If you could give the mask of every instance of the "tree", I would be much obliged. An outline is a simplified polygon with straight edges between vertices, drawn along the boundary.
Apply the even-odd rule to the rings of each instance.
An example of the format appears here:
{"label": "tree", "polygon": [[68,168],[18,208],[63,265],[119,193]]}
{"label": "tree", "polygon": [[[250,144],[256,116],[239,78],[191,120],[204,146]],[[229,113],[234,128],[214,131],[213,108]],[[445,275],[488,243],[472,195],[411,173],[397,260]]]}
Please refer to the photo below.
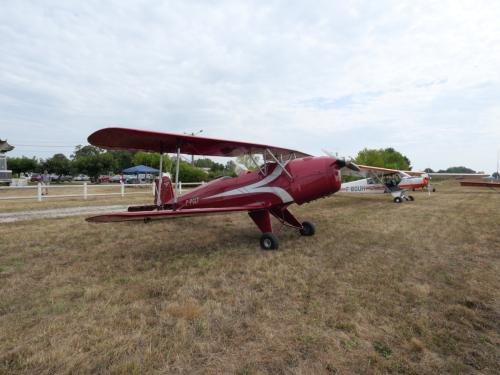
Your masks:
{"label": "tree", "polygon": [[380,149],[369,149],[365,148],[359,152],[354,161],[358,164],[401,170],[411,170],[411,164],[409,159],[405,156],[392,148]]}
{"label": "tree", "polygon": [[46,160],[41,164],[44,170],[46,169],[49,173],[53,173],[59,176],[69,174],[70,172],[70,160],[63,154],[59,153]]}
{"label": "tree", "polygon": [[13,174],[19,174],[25,172],[33,172],[38,171],[40,167],[38,160],[34,157],[30,158],[23,156],[21,157],[7,157],[7,163],[8,169],[12,170]]}
{"label": "tree", "polygon": [[256,164],[261,164],[262,163],[262,159],[260,155],[252,155],[256,163],[255,164],[254,162],[250,156],[251,155],[243,155],[236,157],[237,163],[238,163],[242,165],[247,169],[253,171],[258,169],[257,165]]}
{"label": "tree", "polygon": [[476,173],[475,171],[469,168],[462,166],[458,166],[456,167],[450,167],[445,170],[439,170],[438,173]]}
{"label": "tree", "polygon": [[100,174],[106,174],[112,171],[117,170],[117,164],[111,152],[104,152],[100,151],[99,153],[82,154],[74,159],[72,163],[72,167],[73,171],[77,173],[81,173],[85,174],[89,176],[95,181]]}
{"label": "tree", "polygon": [[81,157],[85,157],[94,156],[104,152],[105,151],[95,146],[89,145],[84,146],[80,145],[76,145],[74,153],[71,156],[72,159],[76,159]]}
{"label": "tree", "polygon": [[201,168],[212,168],[212,167],[215,163],[214,161],[208,158],[203,158],[199,159],[196,159],[194,163],[194,166]]}
{"label": "tree", "polygon": [[500,173],[496,172],[495,171],[492,175],[493,178],[496,179],[500,179]]}
{"label": "tree", "polygon": [[435,173],[433,169],[429,168],[427,168],[423,170],[425,171],[423,172],[430,173]]}
{"label": "tree", "polygon": [[[134,165],[143,165],[158,169],[160,160],[160,153],[137,152],[133,157],[132,161]],[[169,155],[164,155],[163,162],[163,172],[171,171],[172,168],[175,168],[175,163],[167,156]]]}
{"label": "tree", "polygon": [[224,174],[230,176],[236,176],[236,171],[235,173],[236,167],[235,161],[229,160],[226,164],[224,168]]}
{"label": "tree", "polygon": [[[115,161],[116,167],[118,169],[113,172],[120,172],[124,169],[125,169],[134,165],[133,161],[135,154],[134,152],[126,151],[107,151],[112,154]],[[156,169],[159,166],[155,166]]]}
{"label": "tree", "polygon": [[181,161],[179,167],[179,181],[186,182],[196,182],[207,181],[208,177],[207,173],[203,170],[199,168],[193,166],[189,163]]}

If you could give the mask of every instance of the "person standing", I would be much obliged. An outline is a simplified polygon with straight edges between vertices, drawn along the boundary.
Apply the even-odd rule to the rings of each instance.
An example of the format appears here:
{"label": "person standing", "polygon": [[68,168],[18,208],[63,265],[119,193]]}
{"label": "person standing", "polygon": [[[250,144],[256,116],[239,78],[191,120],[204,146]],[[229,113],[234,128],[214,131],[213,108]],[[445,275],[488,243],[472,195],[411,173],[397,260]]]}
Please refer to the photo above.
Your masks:
{"label": "person standing", "polygon": [[50,183],[50,175],[49,175],[47,170],[44,170],[44,172],[41,176],[42,191],[42,195],[48,195],[48,186]]}

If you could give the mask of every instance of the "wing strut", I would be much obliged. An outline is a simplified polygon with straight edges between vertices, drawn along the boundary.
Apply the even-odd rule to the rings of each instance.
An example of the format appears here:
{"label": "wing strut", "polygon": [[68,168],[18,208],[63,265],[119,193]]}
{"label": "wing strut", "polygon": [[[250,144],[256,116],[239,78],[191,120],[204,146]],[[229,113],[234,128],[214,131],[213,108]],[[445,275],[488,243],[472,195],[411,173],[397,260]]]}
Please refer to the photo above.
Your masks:
{"label": "wing strut", "polygon": [[[264,176],[268,175],[266,170],[263,171],[261,167],[260,167],[252,153],[249,153],[249,156],[252,161],[254,164],[259,170],[262,174]],[[265,163],[264,164],[265,166]]]}
{"label": "wing strut", "polygon": [[175,183],[175,189],[174,202],[173,204],[174,210],[176,209],[178,192],[179,192],[179,176],[180,156],[180,145],[178,141],[177,148],[176,168]]}
{"label": "wing strut", "polygon": [[289,177],[292,181],[293,179],[293,178],[291,174],[286,170],[284,165],[283,165],[282,161],[281,161],[277,158],[276,157],[269,149],[266,149],[266,150],[274,160],[282,169]]}
{"label": "wing strut", "polygon": [[160,152],[159,171],[159,180],[157,190],[158,188],[157,201],[157,206],[160,207],[161,203],[161,191],[163,183],[163,158],[164,154],[163,151],[163,147],[160,147]]}

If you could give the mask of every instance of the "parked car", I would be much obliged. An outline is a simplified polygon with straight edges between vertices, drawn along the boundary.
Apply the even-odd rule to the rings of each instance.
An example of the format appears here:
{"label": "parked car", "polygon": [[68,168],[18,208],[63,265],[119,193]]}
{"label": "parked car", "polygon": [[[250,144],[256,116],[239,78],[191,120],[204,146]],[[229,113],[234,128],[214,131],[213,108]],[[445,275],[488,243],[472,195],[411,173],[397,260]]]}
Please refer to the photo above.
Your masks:
{"label": "parked car", "polygon": [[124,183],[129,184],[135,184],[140,183],[140,180],[137,175],[124,175],[123,178]]}
{"label": "parked car", "polygon": [[36,173],[34,173],[31,175],[30,182],[40,182],[41,180],[41,175]]}
{"label": "parked car", "polygon": [[61,177],[60,175],[58,181],[61,182],[71,182],[73,180],[73,176],[69,175],[62,175]]}
{"label": "parked car", "polygon": [[89,181],[90,179],[87,175],[81,174],[77,175],[79,176],[74,177],[73,181]]}
{"label": "parked car", "polygon": [[122,176],[120,175],[115,175],[110,178],[109,182],[114,183],[118,183],[122,180]]}
{"label": "parked car", "polygon": [[107,175],[100,175],[98,178],[98,183],[110,182],[111,178],[111,176]]}

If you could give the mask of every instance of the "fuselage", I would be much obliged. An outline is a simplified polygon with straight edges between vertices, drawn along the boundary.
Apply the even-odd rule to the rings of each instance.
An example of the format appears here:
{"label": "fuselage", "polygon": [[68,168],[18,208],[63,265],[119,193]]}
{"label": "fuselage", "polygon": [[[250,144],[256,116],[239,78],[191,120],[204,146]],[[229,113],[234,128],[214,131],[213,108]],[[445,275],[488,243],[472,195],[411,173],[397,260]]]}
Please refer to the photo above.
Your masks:
{"label": "fuselage", "polygon": [[[335,158],[325,157],[308,157],[291,160],[283,163],[285,170],[277,163],[268,163],[261,167],[261,171],[247,172],[235,177],[223,177],[203,185],[178,197],[176,207],[177,209],[200,208],[232,207],[249,205],[266,207],[280,205],[287,205],[293,203],[302,204],[334,193],[340,189],[341,183],[340,174],[335,163]],[[173,199],[167,203],[173,204]]]}
{"label": "fuselage", "polygon": [[[340,190],[341,192],[354,193],[381,194],[386,192],[391,188],[387,184],[383,184],[371,178],[368,178],[350,182],[342,183]],[[410,176],[406,177],[406,176],[401,178],[401,179],[398,183],[394,183],[394,187],[405,190],[417,188],[422,188],[428,186],[428,178],[419,176],[414,177]]]}

